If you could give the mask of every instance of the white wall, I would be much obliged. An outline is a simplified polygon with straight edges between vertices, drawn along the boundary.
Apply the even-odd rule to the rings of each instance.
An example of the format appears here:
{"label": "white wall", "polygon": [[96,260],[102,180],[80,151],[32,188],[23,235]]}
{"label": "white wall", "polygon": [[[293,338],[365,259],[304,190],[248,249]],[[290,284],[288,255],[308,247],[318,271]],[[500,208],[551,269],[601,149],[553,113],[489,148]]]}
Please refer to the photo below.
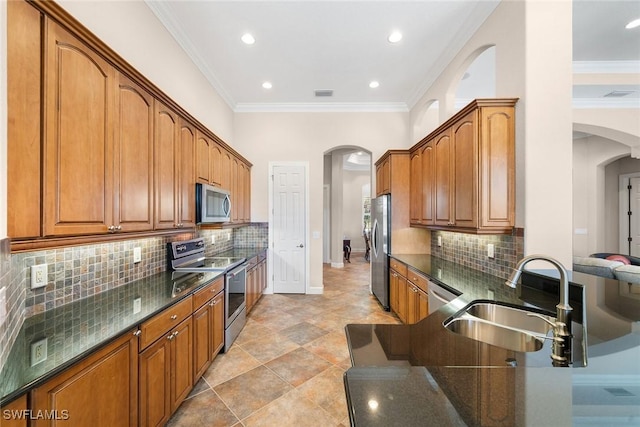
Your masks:
{"label": "white wall", "polygon": [[[335,148],[347,146],[358,146],[370,151],[375,162],[388,148],[408,148],[410,145],[408,113],[286,113],[239,113],[235,114],[234,137],[234,146],[254,165],[252,171],[252,208],[251,216],[253,221],[264,222],[268,221],[268,162],[273,161],[309,161],[309,175],[310,225],[309,236],[316,231],[322,236],[323,222],[323,189],[324,153]],[[310,279],[309,288],[322,289],[322,239],[310,240]]]}
{"label": "white wall", "polygon": [[213,88],[199,70],[143,1],[92,1],[60,0],[59,4],[99,38],[194,117],[227,143],[233,146],[233,112]]}

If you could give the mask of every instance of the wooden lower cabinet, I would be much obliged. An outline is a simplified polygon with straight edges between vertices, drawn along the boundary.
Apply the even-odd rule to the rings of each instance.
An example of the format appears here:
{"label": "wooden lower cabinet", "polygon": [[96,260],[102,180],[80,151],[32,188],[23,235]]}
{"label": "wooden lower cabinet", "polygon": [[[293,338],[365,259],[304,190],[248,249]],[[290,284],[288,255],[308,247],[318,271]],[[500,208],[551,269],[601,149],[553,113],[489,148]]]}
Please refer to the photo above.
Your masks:
{"label": "wooden lower cabinet", "polygon": [[[194,373],[193,384],[195,384],[204,373],[216,356],[224,346],[224,291],[220,291],[193,314],[194,346]],[[223,281],[222,276],[219,280]]]}
{"label": "wooden lower cabinet", "polygon": [[400,319],[404,323],[409,324],[416,323],[429,315],[428,308],[427,279],[412,269],[408,269],[406,265],[392,258],[390,261],[390,308]]}
{"label": "wooden lower cabinet", "polygon": [[27,396],[25,395],[0,408],[0,424],[4,427],[27,427],[28,418],[27,405]]}
{"label": "wooden lower cabinet", "polygon": [[267,286],[267,268],[266,255],[260,254],[248,261],[246,281],[247,291],[246,302],[247,312],[248,314],[261,297],[263,292]]}
{"label": "wooden lower cabinet", "polygon": [[138,423],[138,367],[137,356],[138,340],[132,331],[112,342],[60,374],[54,377],[31,392],[31,409],[33,414],[43,411],[52,416],[31,420],[31,427],[68,425],[77,426],[107,427],[128,425],[135,427]]}
{"label": "wooden lower cabinet", "polygon": [[139,356],[140,372],[139,378],[140,388],[140,426],[151,426],[164,425],[172,414],[186,397],[193,387],[193,322],[190,315],[178,325],[143,351]]}
{"label": "wooden lower cabinet", "polygon": [[410,324],[415,323],[427,317],[428,315],[428,295],[423,290],[419,288],[411,282],[407,282],[407,310],[406,323]]}

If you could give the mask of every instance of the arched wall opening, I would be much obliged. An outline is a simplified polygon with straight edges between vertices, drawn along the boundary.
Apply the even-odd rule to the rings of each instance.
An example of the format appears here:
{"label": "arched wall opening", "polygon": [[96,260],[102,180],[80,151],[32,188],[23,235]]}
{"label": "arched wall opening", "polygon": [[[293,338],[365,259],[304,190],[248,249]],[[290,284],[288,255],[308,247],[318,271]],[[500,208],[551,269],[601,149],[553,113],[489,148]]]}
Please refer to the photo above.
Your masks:
{"label": "arched wall opening", "polygon": [[363,231],[367,223],[367,204],[370,208],[372,173],[372,156],[370,151],[358,146],[338,146],[324,152],[323,211],[323,263],[330,263],[332,267],[339,268],[343,267],[345,262],[343,248],[343,240],[349,240],[351,251],[357,253],[365,251],[365,242],[363,236]]}

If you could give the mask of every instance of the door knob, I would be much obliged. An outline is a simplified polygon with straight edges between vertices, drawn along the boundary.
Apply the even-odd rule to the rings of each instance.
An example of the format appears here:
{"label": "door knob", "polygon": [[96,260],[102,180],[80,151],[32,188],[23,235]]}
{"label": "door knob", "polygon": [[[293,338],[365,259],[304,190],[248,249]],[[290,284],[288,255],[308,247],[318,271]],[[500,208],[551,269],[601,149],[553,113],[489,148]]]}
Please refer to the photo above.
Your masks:
{"label": "door knob", "polygon": [[301,243],[302,244],[298,245],[299,248],[303,248],[305,246]]}

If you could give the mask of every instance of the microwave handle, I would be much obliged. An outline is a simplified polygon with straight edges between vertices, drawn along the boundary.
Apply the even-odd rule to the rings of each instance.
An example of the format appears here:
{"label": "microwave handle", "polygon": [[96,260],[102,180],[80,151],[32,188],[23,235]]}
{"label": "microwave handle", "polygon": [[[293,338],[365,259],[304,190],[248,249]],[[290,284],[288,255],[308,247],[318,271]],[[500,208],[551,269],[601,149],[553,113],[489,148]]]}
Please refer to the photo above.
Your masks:
{"label": "microwave handle", "polygon": [[229,217],[230,216],[231,206],[230,195],[226,195],[224,200],[223,203],[223,209],[225,216]]}

